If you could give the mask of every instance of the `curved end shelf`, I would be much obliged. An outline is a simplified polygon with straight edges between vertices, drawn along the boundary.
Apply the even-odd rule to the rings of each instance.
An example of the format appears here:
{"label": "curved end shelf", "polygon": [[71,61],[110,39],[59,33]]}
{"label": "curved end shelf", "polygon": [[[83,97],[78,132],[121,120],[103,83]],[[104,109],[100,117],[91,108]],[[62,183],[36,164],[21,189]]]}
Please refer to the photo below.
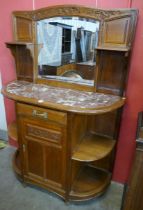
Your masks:
{"label": "curved end shelf", "polygon": [[115,145],[115,140],[107,138],[108,137],[104,137],[94,134],[91,133],[85,136],[80,144],[73,154],[72,158],[73,160],[89,162],[98,160],[103,158],[109,154],[111,152]]}
{"label": "curved end shelf", "polygon": [[18,141],[17,130],[17,123],[15,121],[9,125],[8,128],[8,133],[9,137],[16,141]]}
{"label": "curved end shelf", "polygon": [[88,200],[96,197],[104,193],[109,185],[110,183],[111,177],[110,173],[88,166],[84,166],[77,177],[73,184],[70,194],[70,199],[76,201]]}

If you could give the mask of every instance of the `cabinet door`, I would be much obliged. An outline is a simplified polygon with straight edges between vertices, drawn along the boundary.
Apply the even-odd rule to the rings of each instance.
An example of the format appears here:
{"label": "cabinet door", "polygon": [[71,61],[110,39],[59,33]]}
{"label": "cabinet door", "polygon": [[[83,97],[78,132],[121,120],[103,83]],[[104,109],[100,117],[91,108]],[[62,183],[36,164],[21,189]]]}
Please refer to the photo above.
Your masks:
{"label": "cabinet door", "polygon": [[[65,182],[66,160],[66,127],[47,119],[47,120],[36,118],[25,113],[24,114],[20,114],[19,119],[20,126],[21,132],[21,142],[23,150],[23,165],[24,169],[23,171],[25,180],[41,183],[43,185],[51,187],[52,189],[57,188],[61,189],[65,189]],[[58,115],[57,118],[58,120]]]}

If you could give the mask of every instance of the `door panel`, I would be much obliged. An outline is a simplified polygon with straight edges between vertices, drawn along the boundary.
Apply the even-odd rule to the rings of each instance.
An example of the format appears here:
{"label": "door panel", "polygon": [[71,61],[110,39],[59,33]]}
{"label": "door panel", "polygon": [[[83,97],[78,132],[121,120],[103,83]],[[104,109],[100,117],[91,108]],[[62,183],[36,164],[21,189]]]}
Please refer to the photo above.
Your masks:
{"label": "door panel", "polygon": [[60,148],[50,147],[46,147],[45,152],[46,160],[45,171],[45,175],[47,180],[51,180],[57,184],[63,183],[64,185],[62,178],[62,177],[63,171],[62,173],[63,168],[63,164],[62,162],[64,161],[62,156],[62,152]]}
{"label": "door panel", "polygon": [[28,140],[27,143],[26,147],[27,159],[27,170],[28,174],[34,174],[38,176],[43,177],[44,175],[43,167],[44,169],[43,162],[44,162],[43,155],[43,147],[40,143],[30,140]]}

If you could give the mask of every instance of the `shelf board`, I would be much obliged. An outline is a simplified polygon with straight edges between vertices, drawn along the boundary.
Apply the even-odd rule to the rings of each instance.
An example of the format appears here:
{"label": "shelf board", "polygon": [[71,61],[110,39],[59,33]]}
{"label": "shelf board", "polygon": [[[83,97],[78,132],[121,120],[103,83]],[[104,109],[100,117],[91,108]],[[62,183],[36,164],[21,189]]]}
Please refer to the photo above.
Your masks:
{"label": "shelf board", "polygon": [[91,134],[86,135],[82,140],[80,144],[74,152],[72,156],[73,161],[74,160],[81,161],[91,162],[89,161],[95,161],[103,158],[109,154],[111,152],[115,145],[115,140],[105,137],[90,133]]}
{"label": "shelf board", "polygon": [[127,47],[122,48],[124,47],[118,47],[104,46],[99,46],[95,48],[98,50],[103,50],[116,51],[117,51],[127,52],[131,49]]}
{"label": "shelf board", "polygon": [[33,43],[31,42],[19,42],[13,41],[15,42],[6,42],[7,45],[33,45]]}
{"label": "shelf board", "polygon": [[106,189],[110,183],[111,177],[110,173],[104,172],[106,171],[101,170],[88,166],[84,166],[78,175],[73,184],[72,187],[70,194],[70,199],[73,200],[77,201],[88,200],[92,198],[94,198],[102,194]]}
{"label": "shelf board", "polygon": [[17,123],[15,121],[9,125],[8,128],[8,133],[9,137],[16,141],[18,140],[17,131]]}

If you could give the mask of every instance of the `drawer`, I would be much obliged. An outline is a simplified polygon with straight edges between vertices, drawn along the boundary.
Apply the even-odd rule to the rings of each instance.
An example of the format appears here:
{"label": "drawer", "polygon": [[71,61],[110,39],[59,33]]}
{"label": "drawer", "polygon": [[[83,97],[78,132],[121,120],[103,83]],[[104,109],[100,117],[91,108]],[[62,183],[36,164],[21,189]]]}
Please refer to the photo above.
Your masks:
{"label": "drawer", "polygon": [[25,104],[17,103],[17,114],[22,116],[31,117],[35,119],[37,118],[39,121],[39,119],[44,120],[51,121],[62,124],[62,125],[66,125],[67,121],[67,115],[66,113],[52,110],[39,107]]}

